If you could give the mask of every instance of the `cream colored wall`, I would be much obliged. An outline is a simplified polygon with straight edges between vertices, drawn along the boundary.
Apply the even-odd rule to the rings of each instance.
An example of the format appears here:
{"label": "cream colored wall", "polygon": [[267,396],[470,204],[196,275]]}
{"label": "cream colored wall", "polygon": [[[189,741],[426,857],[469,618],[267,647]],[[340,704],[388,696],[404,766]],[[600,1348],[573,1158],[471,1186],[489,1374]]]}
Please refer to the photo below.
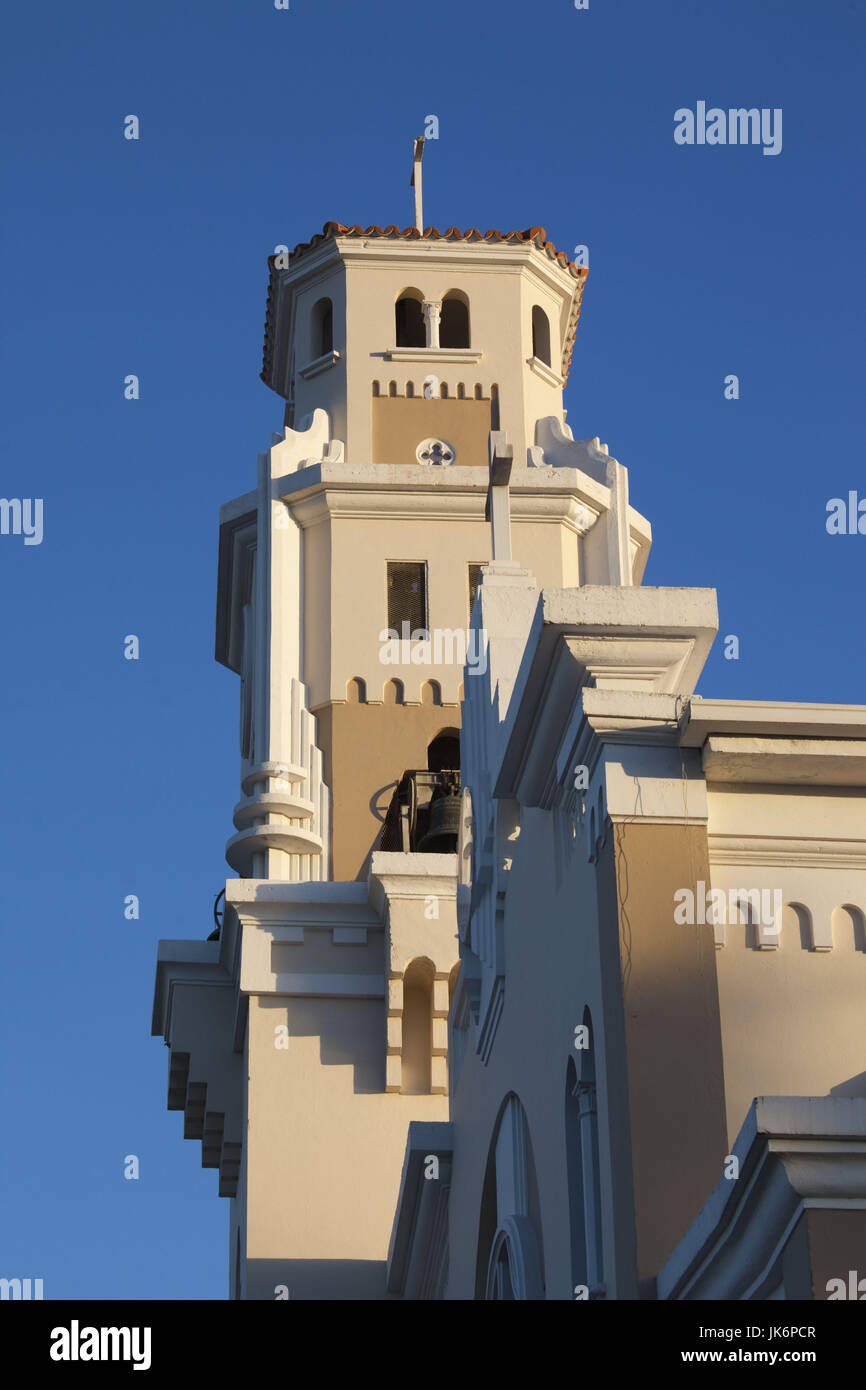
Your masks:
{"label": "cream colored wall", "polygon": [[[818,952],[804,947],[798,925],[787,913],[776,950],[754,949],[754,934],[743,925],[727,925],[726,943],[716,954],[722,1022],[729,1145],[734,1140],[755,1095],[866,1095],[866,1070],[862,1042],[862,1022],[866,1005],[866,951],[858,947],[851,927],[836,931],[832,950]],[[784,904],[798,903],[810,910],[817,924],[829,922],[834,907],[848,903],[866,912],[866,797],[854,790],[710,785],[708,801],[712,886],[724,889],[781,889]],[[821,866],[821,841],[828,860],[840,841],[846,841],[848,865]],[[738,845],[741,863],[720,863],[720,855]],[[757,841],[769,842],[759,856]]]}
{"label": "cream colored wall", "polygon": [[[526,276],[521,283],[521,302],[520,333],[521,355],[524,365],[525,415],[528,423],[550,415],[562,415],[562,388],[550,384],[525,364],[532,355],[532,308],[536,304],[546,313],[550,327],[550,369],[559,379],[561,368],[561,345],[563,336],[562,299],[536,278]],[[536,439],[527,437],[527,445],[534,444]]]}
{"label": "cream colored wall", "polygon": [[[497,384],[502,405],[501,428],[508,430],[518,462],[525,463],[527,446],[534,443],[534,422],[539,414],[563,416],[562,393],[533,374],[525,361],[531,354],[531,305],[537,302],[547,309],[551,324],[552,370],[559,373],[565,308],[576,282],[541,251],[519,256],[512,246],[450,246],[432,243],[364,248],[355,241],[340,242],[344,265],[332,261],[298,292],[296,322],[296,369],[306,360],[309,312],[318,298],[328,293],[334,304],[334,346],[341,354],[341,363],[306,382],[296,376],[296,420],[319,405],[332,415],[332,434],[345,442],[347,461],[365,463],[371,459],[371,382],[396,380],[403,395],[406,381],[412,381],[416,396],[422,396],[424,378],[432,372],[453,386],[464,381],[469,397],[478,383],[489,398],[491,385]],[[394,304],[401,293],[413,287],[427,300],[440,300],[450,290],[463,290],[470,303],[470,348],[482,352],[481,361],[448,360],[447,349],[439,359],[413,362],[391,361],[385,354],[395,346]]]}
{"label": "cream colored wall", "polygon": [[[382,1262],[380,1297],[384,1295],[384,1267],[398,1191],[409,1120],[447,1120],[447,1097],[384,1094],[385,1046],[383,1000],[271,999],[252,997],[249,1018],[249,1114],[247,1168],[246,1257],[252,1269],[267,1261],[267,1280],[288,1285],[290,1299],[311,1297],[306,1264],[314,1274],[317,1262],[350,1262],[358,1267],[343,1272],[344,1297],[369,1296],[369,1262]],[[286,1051],[274,1048],[275,1025],[287,1024],[291,1043]],[[250,1287],[250,1298],[274,1298],[273,1287]]]}
{"label": "cream colored wall", "polygon": [[[304,285],[297,298],[294,343],[295,377],[295,424],[316,408],[326,409],[330,419],[332,437],[345,440],[347,431],[347,412],[346,405],[348,378],[346,295],[347,291],[345,268],[338,260]],[[331,298],[333,310],[333,347],[341,356],[335,365],[307,380],[300,375],[300,369],[312,360],[310,345],[310,318],[313,307],[321,297]]]}
{"label": "cream colored wall", "polygon": [[[550,813],[525,810],[508,885],[504,920],[505,1004],[488,1064],[483,1064],[470,1037],[454,1097],[452,1118],[459,1136],[458,1161],[454,1164],[449,1214],[450,1242],[448,1300],[474,1299],[480,1211],[486,1163],[499,1109],[510,1091],[518,1096],[526,1111],[540,1198],[547,1299],[573,1300],[565,1126],[565,1087],[569,1058],[579,1061],[573,1035],[588,1005],[595,1025],[608,1021],[595,1035],[603,1225],[608,1297],[634,1297],[634,1231],[631,1207],[622,1034],[613,1020],[622,1019],[615,938],[612,955],[603,960],[599,941],[599,880],[595,865],[588,864],[579,839],[566,850]],[[626,1194],[615,1210],[608,1176],[612,1172],[626,1183]]]}
{"label": "cream colored wall", "polygon": [[[421,514],[416,518],[332,518],[329,545],[321,522],[305,532],[307,555],[305,578],[306,610],[305,673],[312,708],[346,697],[347,681],[360,676],[367,682],[368,700],[381,700],[386,682],[395,677],[404,681],[406,702],[420,702],[422,685],[431,678],[439,681],[445,703],[457,703],[464,677],[461,665],[382,664],[379,633],[387,628],[386,561],[391,560],[426,560],[429,628],[467,631],[469,620],[468,564],[490,561],[490,527],[485,521],[458,518],[426,519]],[[544,586],[557,587],[577,581],[579,543],[575,532],[559,522],[514,522],[512,550],[518,562],[532,570]],[[330,651],[330,672],[325,657]]]}

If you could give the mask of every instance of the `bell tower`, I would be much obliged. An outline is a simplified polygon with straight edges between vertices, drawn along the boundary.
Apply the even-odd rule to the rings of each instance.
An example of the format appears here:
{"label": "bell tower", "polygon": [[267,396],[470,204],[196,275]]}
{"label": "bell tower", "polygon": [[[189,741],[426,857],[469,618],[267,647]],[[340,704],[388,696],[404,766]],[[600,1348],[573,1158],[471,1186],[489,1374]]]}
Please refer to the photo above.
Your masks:
{"label": "bell tower", "polygon": [[161,942],[153,1026],[171,1048],[169,1107],[184,1110],[186,1136],[202,1140],[203,1165],[219,1168],[221,1193],[232,1200],[232,1297],[385,1298],[388,1246],[409,1122],[448,1118],[448,1015],[458,962],[456,911],[461,709],[466,682],[485,676],[494,691],[485,635],[469,625],[478,585],[498,590],[497,612],[532,610],[537,587],[640,583],[650,546],[649,524],[629,506],[625,471],[598,440],[574,441],[562,406],[586,276],[535,227],[521,231],[328,224],[311,240],[270,258],[262,378],[285,402],[283,427],[259,458],[256,485],[220,510],[216,657],[240,676],[239,793],[225,854],[231,868],[222,927],[209,942]]}
{"label": "bell tower", "polygon": [[[649,527],[628,508],[623,472],[596,441],[577,447],[570,438],[562,403],[587,272],[556,250],[539,227],[512,233],[331,224],[309,242],[271,258],[262,379],[285,400],[285,428],[261,463],[270,489],[273,556],[288,545],[298,580],[261,588],[257,624],[282,625],[274,606],[286,605],[297,678],[305,685],[331,799],[329,875],[338,880],[365,878],[397,783],[405,768],[428,769],[430,743],[457,733],[471,602],[491,547],[485,515],[491,431],[505,433],[515,464],[510,486],[515,555],[547,586],[638,580],[649,547]],[[239,633],[224,638],[217,657],[241,672],[241,653],[253,645]],[[229,609],[240,620],[246,605],[236,596]],[[267,762],[291,761],[269,745]],[[229,510],[223,530],[238,523]]]}

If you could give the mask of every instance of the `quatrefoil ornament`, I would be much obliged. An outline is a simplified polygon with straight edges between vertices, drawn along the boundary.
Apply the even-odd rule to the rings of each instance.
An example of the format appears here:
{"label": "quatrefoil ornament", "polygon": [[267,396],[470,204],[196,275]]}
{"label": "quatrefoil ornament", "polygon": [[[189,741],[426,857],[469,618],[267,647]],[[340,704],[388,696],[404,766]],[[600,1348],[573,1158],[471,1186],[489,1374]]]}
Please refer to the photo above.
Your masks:
{"label": "quatrefoil ornament", "polygon": [[444,440],[436,438],[429,438],[422,441],[416,449],[416,457],[419,463],[426,465],[441,466],[448,466],[454,464],[456,460],[456,452],[452,445]]}

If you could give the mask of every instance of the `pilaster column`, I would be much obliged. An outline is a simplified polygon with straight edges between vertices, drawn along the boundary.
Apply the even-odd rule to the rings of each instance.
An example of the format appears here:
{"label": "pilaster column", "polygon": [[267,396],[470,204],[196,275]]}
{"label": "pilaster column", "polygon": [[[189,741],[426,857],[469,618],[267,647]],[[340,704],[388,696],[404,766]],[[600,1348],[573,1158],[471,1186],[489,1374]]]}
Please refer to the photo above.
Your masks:
{"label": "pilaster column", "polygon": [[439,349],[439,333],[441,313],[441,301],[424,301],[423,308],[426,331],[426,349]]}

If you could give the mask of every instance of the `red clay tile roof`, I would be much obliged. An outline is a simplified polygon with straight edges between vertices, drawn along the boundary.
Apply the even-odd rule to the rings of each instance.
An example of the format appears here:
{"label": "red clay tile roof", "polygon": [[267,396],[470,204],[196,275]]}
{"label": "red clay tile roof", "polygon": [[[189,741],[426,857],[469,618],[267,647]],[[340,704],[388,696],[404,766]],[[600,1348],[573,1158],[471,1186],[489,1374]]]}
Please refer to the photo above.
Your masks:
{"label": "red clay tile roof", "polygon": [[[305,254],[327,240],[339,236],[409,240],[417,239],[496,243],[505,242],[532,243],[579,281],[581,291],[588,272],[587,267],[577,267],[547,239],[545,229],[538,226],[521,231],[517,230],[505,233],[492,229],[483,234],[475,227],[462,232],[457,227],[450,227],[443,234],[434,226],[426,227],[422,234],[415,226],[402,229],[393,224],[383,228],[375,224],[365,228],[357,224],[350,226],[331,221],[325,223],[321,234],[317,234],[308,242],[299,243],[289,254],[290,267]],[[267,299],[262,378],[268,385],[272,385],[274,293],[276,271],[276,254],[267,257],[270,274]],[[567,330],[563,360],[563,375],[567,381],[582,296],[578,293]]]}

